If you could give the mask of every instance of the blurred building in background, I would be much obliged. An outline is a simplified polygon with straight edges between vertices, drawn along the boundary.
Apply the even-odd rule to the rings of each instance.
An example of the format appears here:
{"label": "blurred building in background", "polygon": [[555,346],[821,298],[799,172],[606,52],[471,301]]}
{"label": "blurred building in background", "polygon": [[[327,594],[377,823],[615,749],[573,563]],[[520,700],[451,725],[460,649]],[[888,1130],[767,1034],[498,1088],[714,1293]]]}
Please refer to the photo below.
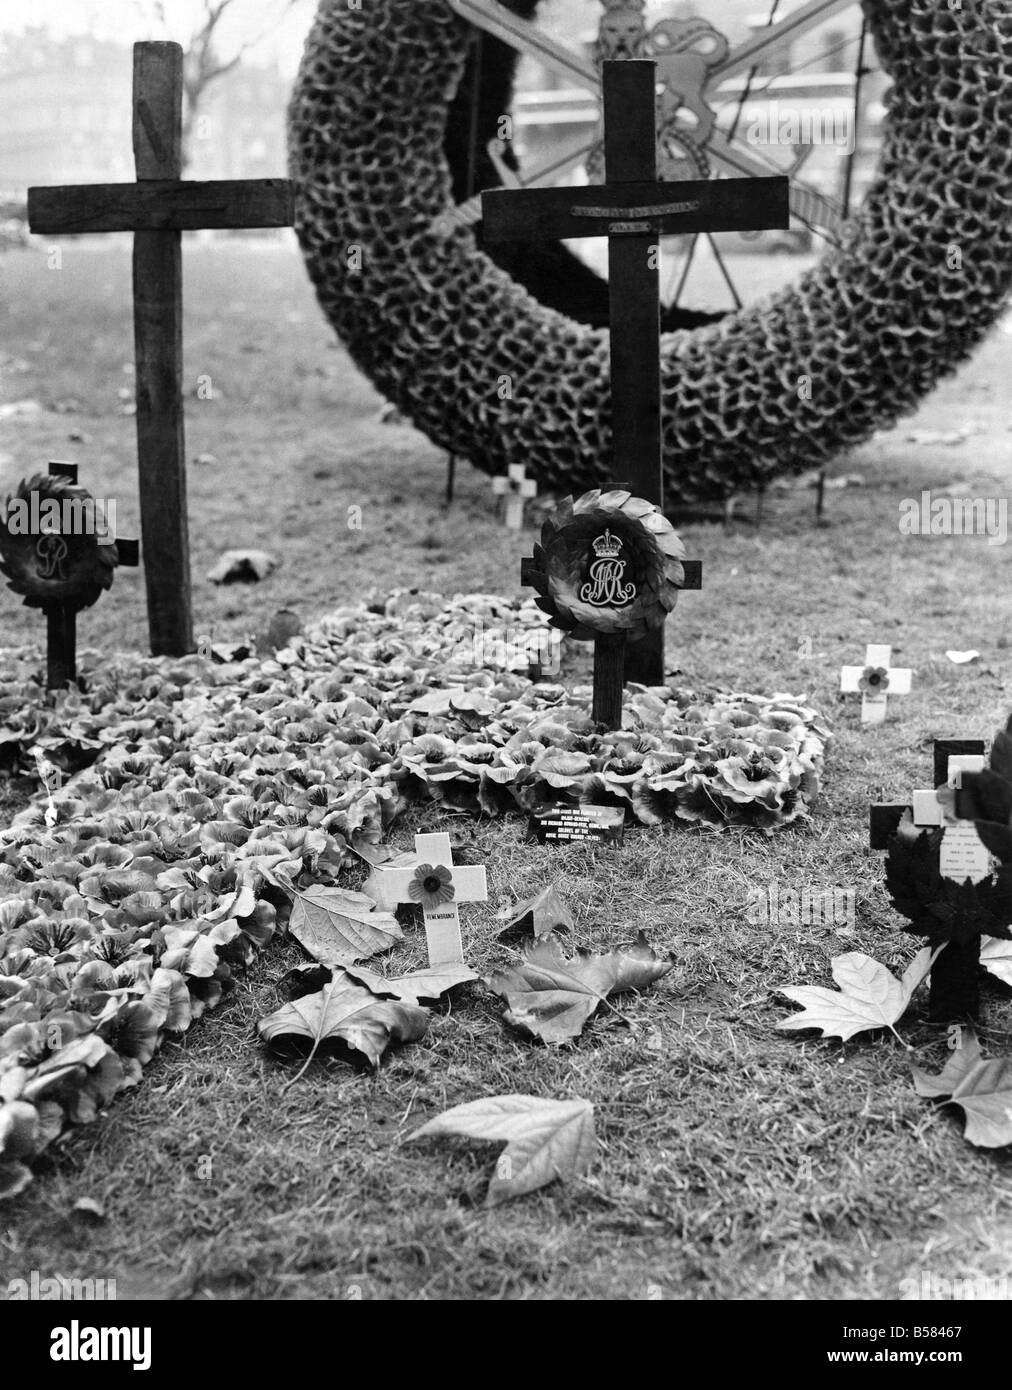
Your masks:
{"label": "blurred building in background", "polygon": [[[22,197],[30,184],[128,181],[135,177],[131,141],[132,47],[88,38],[54,38],[44,30],[30,30],[20,35],[0,37],[0,190],[5,198]],[[190,146],[186,178],[278,177],[286,174],[285,111],[291,84],[277,68],[257,66],[247,60],[208,86]]]}

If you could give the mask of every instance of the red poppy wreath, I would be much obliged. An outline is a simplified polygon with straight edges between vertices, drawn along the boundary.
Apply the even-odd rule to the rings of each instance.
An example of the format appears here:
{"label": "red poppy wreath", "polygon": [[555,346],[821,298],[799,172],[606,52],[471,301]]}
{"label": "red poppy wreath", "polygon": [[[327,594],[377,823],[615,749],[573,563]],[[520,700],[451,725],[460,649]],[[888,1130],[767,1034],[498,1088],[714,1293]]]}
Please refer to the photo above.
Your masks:
{"label": "red poppy wreath", "polygon": [[567,496],[545,522],[526,577],[540,595],[536,601],[553,625],[578,640],[591,640],[602,634],[622,634],[633,643],[662,625],[675,605],[684,576],[685,545],[657,506],[624,490],[592,490],[575,500]]}

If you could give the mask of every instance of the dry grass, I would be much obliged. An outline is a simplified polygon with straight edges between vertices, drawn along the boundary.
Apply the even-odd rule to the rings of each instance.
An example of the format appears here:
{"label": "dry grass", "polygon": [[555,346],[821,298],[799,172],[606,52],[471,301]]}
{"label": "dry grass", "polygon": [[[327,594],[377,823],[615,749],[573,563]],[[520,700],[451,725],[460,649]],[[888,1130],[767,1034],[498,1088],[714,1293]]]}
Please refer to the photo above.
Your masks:
{"label": "dry grass", "polygon": [[[958,479],[979,496],[1007,493],[1012,447],[1001,399],[1004,339],[996,337],[965,372],[935,395],[915,422],[922,427],[978,422],[986,431],[958,449],[908,444],[903,426],[839,465],[866,474],[868,486],[829,494],[828,526],[814,527],[810,492],[771,495],[762,527],[688,526],[685,538],[706,565],[704,590],[681,600],[670,639],[692,681],[808,693],[839,725],[818,810],[811,826],[771,838],[631,828],[622,850],[528,846],[518,820],[487,824],[428,813],[407,818],[393,840],[405,846],[418,825],[449,829],[488,863],[490,903],[463,910],[467,946],[479,972],[504,958],[495,911],[551,880],[574,906],[577,942],[601,948],[645,929],[678,963],[661,985],[592,1024],[579,1047],[557,1052],[525,1044],[503,1029],[497,1002],[471,986],[439,1015],[424,1042],[392,1055],[375,1076],[323,1058],[283,1094],[292,1066],[265,1055],[254,1038],[255,1020],[278,1003],[277,982],[299,954],[290,945],[268,950],[226,1003],[160,1057],[106,1118],[50,1152],[32,1189],[0,1220],[0,1271],[116,1278],[120,1296],[215,1298],[892,1298],[923,1269],[952,1279],[1006,1273],[1012,1241],[1010,1160],[967,1148],[952,1117],[915,1097],[905,1050],[889,1035],[841,1045],[778,1035],[780,983],[827,983],[830,956],[858,948],[898,966],[913,950],[883,892],[881,858],[867,849],[867,803],[903,794],[927,774],[932,736],[988,736],[1008,712],[1010,596],[997,571],[1006,556],[982,539],[900,538],[898,500]],[[217,637],[240,636],[284,603],[308,615],[373,588],[512,589],[532,533],[518,540],[498,525],[484,478],[465,469],[454,508],[442,509],[443,457],[412,431],[376,423],[377,400],[333,344],[290,250],[188,247],[187,378],[210,372],[222,398],[189,406],[188,449],[220,460],[191,470],[191,520],[199,621]],[[28,369],[6,376],[7,398],[78,399],[80,411],[8,424],[1,485],[55,457],[77,457],[95,491],[119,497],[121,530],[136,525],[132,421],[115,414],[130,344],[126,252],[66,249],[61,273],[25,252],[0,263],[20,284],[9,341]],[[403,1142],[421,1120],[452,1104],[505,1090],[589,1098],[597,1108],[601,1158],[589,1177],[487,1212],[480,1206],[494,1152]],[[863,731],[836,693],[840,664],[859,660],[867,640],[892,641],[895,659],[916,669],[915,689],[884,728]],[[775,883],[785,889],[853,888],[854,926],[749,926],[748,888]],[[142,581],[121,571],[112,594],[81,619],[83,641],[144,645]],[[276,546],[286,563],[264,586],[216,591],[200,578],[221,549],[242,543]],[[944,1045],[917,1010],[900,1031],[929,1060],[940,1060]],[[39,620],[2,600],[5,640],[37,637]],[[1004,1045],[1011,1015],[996,986],[986,1004],[992,1043]],[[84,1226],[71,1209],[81,1194],[103,1201],[107,1220]],[[945,649],[979,647],[981,663],[956,668]],[[17,808],[18,789],[0,787],[0,820]],[[751,278],[794,272],[794,266],[761,262]],[[347,506],[363,506],[364,530],[346,530]],[[398,962],[421,959],[416,933]],[[83,446],[65,438],[74,426],[91,436]]]}

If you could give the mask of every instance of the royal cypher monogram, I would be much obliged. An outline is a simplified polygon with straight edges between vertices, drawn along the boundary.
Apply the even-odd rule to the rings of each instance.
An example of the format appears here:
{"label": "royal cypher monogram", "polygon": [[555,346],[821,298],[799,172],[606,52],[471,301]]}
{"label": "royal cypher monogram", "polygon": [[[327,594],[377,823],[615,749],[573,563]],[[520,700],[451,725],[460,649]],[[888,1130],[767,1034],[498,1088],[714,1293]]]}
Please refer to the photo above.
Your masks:
{"label": "royal cypher monogram", "polygon": [[39,560],[37,572],[41,579],[49,580],[54,578],[63,582],[66,578],[62,564],[68,553],[68,546],[60,534],[51,532],[41,535],[35,547]]}
{"label": "royal cypher monogram", "polygon": [[629,603],[637,596],[635,583],[622,584],[626,562],[618,557],[623,542],[607,531],[592,542],[597,557],[589,566],[589,581],[582,586],[580,592],[580,600],[593,606],[621,606]]}

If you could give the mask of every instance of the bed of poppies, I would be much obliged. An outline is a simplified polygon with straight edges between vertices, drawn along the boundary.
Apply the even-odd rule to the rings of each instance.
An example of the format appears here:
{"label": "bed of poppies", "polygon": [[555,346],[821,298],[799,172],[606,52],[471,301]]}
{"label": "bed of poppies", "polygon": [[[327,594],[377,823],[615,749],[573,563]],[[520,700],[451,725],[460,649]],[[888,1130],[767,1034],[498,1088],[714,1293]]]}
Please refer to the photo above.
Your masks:
{"label": "bed of poppies", "polygon": [[0,1196],[13,1196],[31,1180],[31,1161],[69,1125],[88,1121],[139,1076],[166,1033],[181,1032],[228,991],[233,974],[283,926],[284,902],[272,880],[335,885],[348,865],[370,857],[406,803],[428,799],[485,817],[524,812],[561,800],[621,805],[641,825],[677,820],[714,830],[741,824],[769,833],[804,816],[816,793],[828,729],[816,711],[787,696],[630,686],[621,731],[599,734],[589,718],[589,690],[528,679],[529,636],[541,640],[544,620],[534,604],[486,596],[397,593],[384,604],[338,609],[269,658],[227,652],[181,659],[85,656],[80,691],[46,695],[34,651],[0,653],[0,767],[42,773],[42,791],[0,836]]}

